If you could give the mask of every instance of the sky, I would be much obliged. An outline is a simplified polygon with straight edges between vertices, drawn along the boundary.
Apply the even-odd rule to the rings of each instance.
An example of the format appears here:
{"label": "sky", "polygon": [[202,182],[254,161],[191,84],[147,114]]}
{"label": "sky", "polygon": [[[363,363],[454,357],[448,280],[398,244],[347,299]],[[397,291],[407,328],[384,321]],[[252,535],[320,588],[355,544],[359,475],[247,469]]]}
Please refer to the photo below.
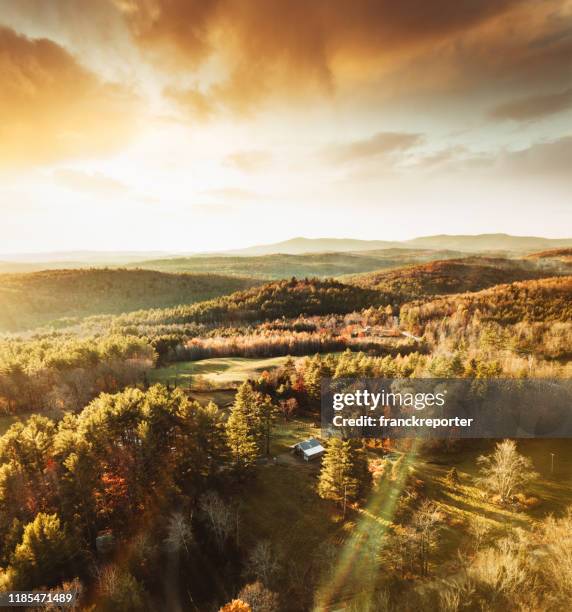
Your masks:
{"label": "sky", "polygon": [[433,234],[504,232],[519,235],[572,237],[572,2],[568,0],[351,0],[0,0],[0,253],[76,250],[210,251],[278,241],[297,236],[399,240]]}

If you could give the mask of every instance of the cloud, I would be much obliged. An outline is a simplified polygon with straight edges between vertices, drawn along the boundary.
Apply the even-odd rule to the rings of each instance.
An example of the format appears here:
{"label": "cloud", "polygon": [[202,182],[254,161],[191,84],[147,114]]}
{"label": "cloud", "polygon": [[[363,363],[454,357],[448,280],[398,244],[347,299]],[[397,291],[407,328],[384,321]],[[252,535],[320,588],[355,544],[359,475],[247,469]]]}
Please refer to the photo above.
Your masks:
{"label": "cloud", "polygon": [[209,120],[217,113],[216,102],[209,95],[204,93],[197,87],[182,89],[174,87],[167,87],[164,91],[165,96],[175,102],[180,109],[189,117],[204,122]]}
{"label": "cloud", "polygon": [[423,142],[423,134],[392,132],[378,132],[369,138],[346,143],[328,145],[322,152],[322,156],[325,160],[335,164],[342,164],[385,156],[409,150]]}
{"label": "cloud", "polygon": [[90,174],[85,172],[69,169],[62,169],[54,172],[52,175],[57,182],[67,188],[78,191],[87,192],[99,195],[118,195],[128,192],[129,188],[124,183],[100,173],[96,173]]}
{"label": "cloud", "polygon": [[252,173],[257,172],[266,168],[270,165],[272,157],[270,152],[262,150],[252,150],[248,151],[238,151],[225,157],[225,165],[239,170],[245,173]]}
{"label": "cloud", "polygon": [[496,120],[511,120],[521,122],[538,120],[548,116],[563,112],[572,108],[572,87],[561,92],[543,95],[531,96],[515,100],[511,102],[499,105],[490,111],[489,116]]}
{"label": "cloud", "polygon": [[572,135],[568,135],[556,140],[535,143],[525,149],[507,152],[500,156],[499,163],[502,174],[515,174],[519,176],[537,176],[563,179],[567,182],[572,182],[572,175],[570,171],[572,164]]}
{"label": "cloud", "polygon": [[559,139],[536,142],[526,147],[519,149],[500,149],[496,151],[475,151],[462,146],[452,146],[439,151],[433,154],[420,156],[409,168],[414,171],[418,169],[426,169],[430,170],[437,166],[446,173],[450,172],[470,175],[474,173],[482,177],[496,178],[503,182],[515,179],[523,182],[526,178],[572,181],[570,170],[572,166],[572,136],[568,135]]}
{"label": "cloud", "polygon": [[130,91],[119,85],[106,83],[80,65],[65,49],[48,39],[30,39],[0,25],[0,72],[3,76],[0,96],[0,168],[52,162],[68,158],[98,155],[122,147],[132,134],[136,119],[137,100]]}
{"label": "cloud", "polygon": [[419,168],[431,170],[446,165],[457,162],[465,158],[469,155],[472,160],[476,157],[464,146],[460,145],[453,145],[428,154],[424,154],[417,157],[413,161],[412,168]]}
{"label": "cloud", "polygon": [[[572,15],[569,0],[401,0],[225,0],[108,0],[99,3],[86,0],[62,0],[54,4],[33,0],[21,0],[9,12],[23,14],[15,23],[31,25],[29,32],[49,32],[54,39],[67,41],[92,66],[114,75],[127,74],[131,68],[136,79],[156,78],[156,84],[192,121],[208,121],[222,111],[249,115],[274,102],[303,105],[310,99],[345,94],[353,106],[377,106],[387,100],[400,100],[407,95],[422,104],[427,96],[451,91],[466,96],[465,107],[470,106],[469,94],[476,90],[496,94],[485,99],[506,99],[507,91],[525,98],[559,85],[568,78],[572,48]],[[152,78],[148,60],[155,64]]]}
{"label": "cloud", "polygon": [[214,0],[115,0],[135,39],[148,56],[163,65],[193,71],[214,59],[223,69],[225,76],[212,84],[207,94],[232,109],[245,113],[262,99],[278,96],[296,98],[312,92],[331,93],[347,78],[351,80],[359,71],[371,75],[403,55],[425,52],[437,44],[447,42],[508,12],[520,4],[519,0],[422,0],[355,0],[351,2],[343,0]]}

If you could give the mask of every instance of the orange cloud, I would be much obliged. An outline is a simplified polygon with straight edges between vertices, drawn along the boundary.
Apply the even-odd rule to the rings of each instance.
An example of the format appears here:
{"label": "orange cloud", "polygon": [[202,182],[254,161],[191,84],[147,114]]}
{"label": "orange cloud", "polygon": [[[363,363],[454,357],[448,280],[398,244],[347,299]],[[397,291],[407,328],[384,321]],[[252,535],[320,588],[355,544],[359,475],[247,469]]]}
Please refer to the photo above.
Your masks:
{"label": "orange cloud", "polygon": [[164,91],[165,96],[174,101],[185,114],[192,119],[196,119],[200,121],[206,121],[213,117],[216,113],[214,101],[206,94],[202,92],[197,88],[180,89],[175,87],[167,87]]}
{"label": "orange cloud", "polygon": [[[309,93],[328,94],[359,77],[372,84],[380,76],[396,83],[446,79],[466,83],[498,79],[514,71],[562,74],[569,62],[570,40],[557,32],[569,30],[570,16],[563,0],[549,0],[543,3],[526,0],[401,0],[311,0],[115,0],[139,46],[162,65],[192,71],[214,59],[219,74],[199,96],[194,90],[178,96],[180,102],[199,110],[220,105],[241,112],[248,112],[261,100],[276,97],[297,99]],[[410,67],[406,75],[397,68],[405,63]]]}
{"label": "orange cloud", "polygon": [[125,143],[134,128],[137,102],[133,94],[122,86],[102,82],[98,77],[84,68],[62,47],[47,39],[30,39],[0,25],[0,72],[3,76],[0,93],[0,167],[13,167],[37,163],[48,163],[67,158],[96,155],[113,150]]}
{"label": "orange cloud", "polygon": [[499,120],[528,121],[538,120],[544,117],[560,113],[572,108],[572,87],[563,91],[556,93],[544,95],[530,96],[497,106],[490,113],[491,118]]}

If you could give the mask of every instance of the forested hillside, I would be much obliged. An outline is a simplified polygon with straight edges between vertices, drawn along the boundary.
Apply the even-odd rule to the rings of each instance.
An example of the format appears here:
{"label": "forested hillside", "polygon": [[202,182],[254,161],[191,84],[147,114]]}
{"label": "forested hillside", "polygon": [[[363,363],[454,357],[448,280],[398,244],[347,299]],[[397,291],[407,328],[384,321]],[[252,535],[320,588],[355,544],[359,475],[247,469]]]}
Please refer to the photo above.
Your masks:
{"label": "forested hillside", "polygon": [[146,270],[78,269],[37,272],[38,273],[0,275],[0,331],[18,331],[60,321],[60,325],[72,323],[84,317],[101,314],[118,314],[144,308],[167,307],[206,300],[254,285],[256,281],[250,279],[209,274],[169,274]]}
{"label": "forested hillside", "polygon": [[[426,302],[413,302],[401,307],[400,324],[422,335],[425,343],[433,349],[450,352],[459,350],[486,353],[490,362],[498,365],[497,376],[502,370],[501,359],[512,359],[511,355],[527,356],[532,360],[544,359],[566,361],[572,356],[572,276],[520,282],[496,286],[480,292],[451,295]],[[535,365],[534,372],[536,376],[541,376],[541,368]],[[512,369],[514,365],[506,364],[504,368]],[[528,375],[533,374],[528,366]]]}
{"label": "forested hillside", "polygon": [[421,304],[408,304],[402,307],[402,317],[410,319],[422,324],[458,313],[466,317],[477,314],[481,321],[491,321],[508,324],[520,322],[548,322],[555,321],[568,322],[572,321],[572,276],[528,281],[496,286],[473,294],[467,293],[444,297]]}
{"label": "forested hillside", "polygon": [[527,256],[526,260],[535,261],[538,265],[544,267],[551,266],[558,267],[565,271],[572,271],[572,248],[564,248],[560,249],[555,249],[533,253]]}
{"label": "forested hillside", "polygon": [[377,290],[348,285],[334,280],[305,279],[301,280],[293,279],[277,281],[190,306],[181,306],[169,309],[136,312],[120,317],[116,320],[120,325],[133,324],[143,325],[150,324],[214,323],[230,325],[241,322],[261,321],[281,317],[296,317],[300,315],[311,315],[343,313],[388,303],[388,296]]}
{"label": "forested hillside", "polygon": [[155,259],[133,265],[147,269],[169,272],[208,272],[244,275],[267,279],[282,279],[292,277],[330,277],[399,267],[409,264],[458,257],[460,253],[451,251],[425,250],[392,248],[365,252],[335,252],[292,254],[279,253],[255,256],[202,256]]}
{"label": "forested hillside", "polygon": [[363,287],[375,288],[396,295],[400,302],[418,299],[423,296],[429,296],[477,291],[500,284],[545,277],[547,272],[539,269],[535,266],[522,261],[496,258],[468,258],[438,261],[390,271],[382,271],[351,277],[348,281]]}

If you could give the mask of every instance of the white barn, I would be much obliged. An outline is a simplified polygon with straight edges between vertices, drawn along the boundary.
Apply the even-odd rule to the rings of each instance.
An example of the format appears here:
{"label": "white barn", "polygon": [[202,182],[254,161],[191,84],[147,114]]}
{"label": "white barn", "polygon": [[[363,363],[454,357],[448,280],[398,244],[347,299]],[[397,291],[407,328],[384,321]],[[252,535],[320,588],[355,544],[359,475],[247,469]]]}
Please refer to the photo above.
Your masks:
{"label": "white barn", "polygon": [[302,456],[306,462],[320,457],[324,454],[325,450],[321,443],[315,438],[311,438],[304,441],[297,443],[294,447],[294,452]]}

